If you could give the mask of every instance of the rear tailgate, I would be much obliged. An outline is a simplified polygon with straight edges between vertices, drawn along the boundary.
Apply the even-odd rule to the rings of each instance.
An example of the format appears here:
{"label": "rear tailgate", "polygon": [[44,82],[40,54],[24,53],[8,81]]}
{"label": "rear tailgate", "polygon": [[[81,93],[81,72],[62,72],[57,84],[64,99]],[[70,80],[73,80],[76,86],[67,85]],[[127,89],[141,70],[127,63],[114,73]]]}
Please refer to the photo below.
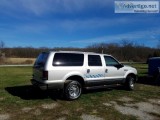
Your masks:
{"label": "rear tailgate", "polygon": [[38,81],[42,81],[44,78],[45,73],[44,75],[45,71],[45,69],[44,71],[45,66],[49,53],[48,52],[44,52],[40,54],[36,60],[33,68],[33,79],[34,79]]}
{"label": "rear tailgate", "polygon": [[42,80],[43,76],[43,70],[44,68],[40,66],[34,66],[33,69],[33,79],[40,81]]}

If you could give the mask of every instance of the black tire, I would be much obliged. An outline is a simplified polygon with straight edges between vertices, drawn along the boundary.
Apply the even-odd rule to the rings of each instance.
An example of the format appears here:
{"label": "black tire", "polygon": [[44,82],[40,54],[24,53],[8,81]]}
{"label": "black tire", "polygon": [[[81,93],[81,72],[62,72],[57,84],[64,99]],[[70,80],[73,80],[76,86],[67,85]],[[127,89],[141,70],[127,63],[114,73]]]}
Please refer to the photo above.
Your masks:
{"label": "black tire", "polygon": [[73,100],[78,99],[81,95],[82,91],[82,87],[80,83],[77,81],[67,81],[65,85],[64,92],[65,98],[69,100]]}
{"label": "black tire", "polygon": [[126,81],[126,85],[125,85],[128,91],[129,90],[131,91],[134,90],[135,84],[135,80],[134,76],[127,76]]}

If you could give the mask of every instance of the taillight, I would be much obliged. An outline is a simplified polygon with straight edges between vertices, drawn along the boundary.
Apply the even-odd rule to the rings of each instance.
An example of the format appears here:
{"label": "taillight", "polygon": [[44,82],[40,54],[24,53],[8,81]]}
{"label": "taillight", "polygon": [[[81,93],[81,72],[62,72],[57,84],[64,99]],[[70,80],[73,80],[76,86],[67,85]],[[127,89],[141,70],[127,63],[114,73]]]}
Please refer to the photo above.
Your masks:
{"label": "taillight", "polygon": [[48,71],[43,71],[43,80],[48,80]]}

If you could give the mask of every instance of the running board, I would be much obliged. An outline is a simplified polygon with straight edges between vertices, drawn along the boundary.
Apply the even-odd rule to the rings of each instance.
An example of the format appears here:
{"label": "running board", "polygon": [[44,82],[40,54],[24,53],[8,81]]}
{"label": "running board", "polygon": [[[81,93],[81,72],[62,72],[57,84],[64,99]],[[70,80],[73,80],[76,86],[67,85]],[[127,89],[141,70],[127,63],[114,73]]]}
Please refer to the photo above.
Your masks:
{"label": "running board", "polygon": [[84,87],[88,90],[93,89],[99,89],[112,88],[120,86],[123,86],[120,84],[115,84],[111,85],[106,85],[96,86],[88,87]]}

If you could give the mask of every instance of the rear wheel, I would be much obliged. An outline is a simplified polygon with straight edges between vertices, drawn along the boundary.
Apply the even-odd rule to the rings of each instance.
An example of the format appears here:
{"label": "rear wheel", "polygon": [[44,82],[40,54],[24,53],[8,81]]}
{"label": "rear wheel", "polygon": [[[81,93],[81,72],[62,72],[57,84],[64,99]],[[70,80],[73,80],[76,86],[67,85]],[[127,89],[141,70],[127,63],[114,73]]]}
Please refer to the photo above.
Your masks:
{"label": "rear wheel", "polygon": [[135,84],[135,78],[132,76],[127,76],[126,81],[126,86],[127,90],[134,90]]}
{"label": "rear wheel", "polygon": [[78,99],[81,95],[82,91],[82,87],[80,83],[77,81],[68,81],[65,85],[64,91],[65,97],[69,100],[73,100]]}

